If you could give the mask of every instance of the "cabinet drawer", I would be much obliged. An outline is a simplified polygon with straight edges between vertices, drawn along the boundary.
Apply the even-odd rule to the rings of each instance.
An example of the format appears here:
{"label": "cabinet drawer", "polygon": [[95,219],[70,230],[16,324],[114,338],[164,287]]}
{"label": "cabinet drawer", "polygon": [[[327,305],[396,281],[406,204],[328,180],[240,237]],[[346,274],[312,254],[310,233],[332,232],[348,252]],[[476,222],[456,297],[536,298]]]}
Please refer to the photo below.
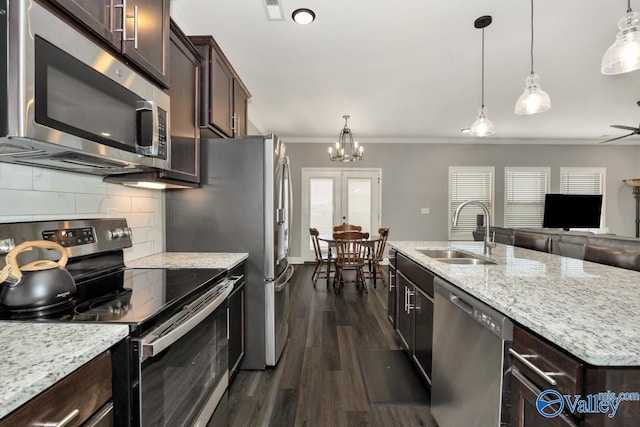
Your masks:
{"label": "cabinet drawer", "polygon": [[398,253],[396,267],[400,271],[410,280],[419,287],[433,299],[434,293],[433,282],[434,278],[433,274],[419,266],[408,258]]}
{"label": "cabinet drawer", "polygon": [[45,423],[58,423],[77,409],[79,413],[65,426],[79,426],[108,401],[112,398],[111,354],[107,352],[80,368],[28,402],[0,421],[0,427],[17,426],[45,425]]}
{"label": "cabinet drawer", "polygon": [[557,390],[562,394],[582,394],[583,382],[583,364],[577,359],[540,337],[518,326],[514,326],[513,350],[555,380],[557,384],[553,385],[516,357],[512,357],[514,366],[542,390],[551,389]]}

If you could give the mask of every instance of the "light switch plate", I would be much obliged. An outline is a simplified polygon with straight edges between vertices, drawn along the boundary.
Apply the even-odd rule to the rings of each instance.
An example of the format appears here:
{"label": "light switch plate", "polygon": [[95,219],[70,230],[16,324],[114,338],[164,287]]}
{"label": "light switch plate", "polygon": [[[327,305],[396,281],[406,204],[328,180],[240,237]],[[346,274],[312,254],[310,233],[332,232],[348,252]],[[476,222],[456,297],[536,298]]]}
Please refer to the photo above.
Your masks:
{"label": "light switch plate", "polygon": [[421,214],[430,214],[430,208],[421,208]]}

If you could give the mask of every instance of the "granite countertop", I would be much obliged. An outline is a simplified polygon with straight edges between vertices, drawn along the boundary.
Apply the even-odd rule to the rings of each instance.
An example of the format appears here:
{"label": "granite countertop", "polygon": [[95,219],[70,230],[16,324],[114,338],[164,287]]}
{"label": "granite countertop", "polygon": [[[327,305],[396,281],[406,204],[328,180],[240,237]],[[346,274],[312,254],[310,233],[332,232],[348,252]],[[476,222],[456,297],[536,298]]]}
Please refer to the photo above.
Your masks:
{"label": "granite countertop", "polygon": [[[490,257],[483,256],[483,242],[411,241],[391,241],[389,245],[416,262],[519,323],[549,340],[587,363],[597,366],[640,366],[640,272],[633,271],[516,247],[498,244]],[[417,249],[441,249],[450,247],[477,254],[482,258],[489,258],[498,264],[492,265],[459,265],[445,264],[419,253]]]}
{"label": "granite countertop", "polygon": [[6,322],[0,322],[0,391],[0,419],[105,351],[128,335],[128,326],[123,325],[20,322]]}
{"label": "granite countertop", "polygon": [[127,267],[132,268],[219,268],[230,269],[236,266],[248,258],[248,253],[224,253],[202,252],[165,252],[153,255],[127,262]]}

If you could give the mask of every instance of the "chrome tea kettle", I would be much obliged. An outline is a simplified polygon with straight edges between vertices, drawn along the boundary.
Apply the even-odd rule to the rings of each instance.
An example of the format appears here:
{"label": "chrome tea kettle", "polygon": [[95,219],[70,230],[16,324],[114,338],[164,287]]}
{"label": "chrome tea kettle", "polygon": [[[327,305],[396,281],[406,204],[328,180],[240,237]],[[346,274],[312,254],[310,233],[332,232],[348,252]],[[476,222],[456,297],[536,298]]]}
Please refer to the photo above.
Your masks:
{"label": "chrome tea kettle", "polygon": [[[67,302],[76,294],[76,286],[73,277],[65,268],[68,258],[67,250],[56,242],[41,240],[36,241],[28,241],[18,245],[6,255],[6,265],[0,272],[0,304],[11,310],[18,311],[32,311],[48,309]],[[20,266],[17,260],[18,254],[36,248],[57,250],[61,255],[59,261],[45,260],[37,260]]]}

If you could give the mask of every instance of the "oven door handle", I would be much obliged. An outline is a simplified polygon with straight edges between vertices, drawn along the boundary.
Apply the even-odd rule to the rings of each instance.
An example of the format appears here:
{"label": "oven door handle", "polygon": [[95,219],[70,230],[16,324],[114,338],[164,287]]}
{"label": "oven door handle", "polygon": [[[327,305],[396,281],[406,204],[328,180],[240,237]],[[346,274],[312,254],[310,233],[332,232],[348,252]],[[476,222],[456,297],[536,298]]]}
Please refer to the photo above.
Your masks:
{"label": "oven door handle", "polygon": [[[190,315],[186,320],[184,319],[185,313],[192,309],[193,306],[201,303],[201,299],[206,298],[206,295],[195,301],[170,319],[165,323],[153,331],[159,331],[157,334],[152,332],[140,340],[142,351],[141,358],[155,357],[188,333],[192,330],[218,308],[224,304],[227,298],[233,289],[235,281],[231,279],[227,279],[221,283],[228,285],[224,291],[206,305]],[[159,333],[168,329],[170,327],[169,331],[163,335]],[[177,326],[173,327],[174,322]]]}

